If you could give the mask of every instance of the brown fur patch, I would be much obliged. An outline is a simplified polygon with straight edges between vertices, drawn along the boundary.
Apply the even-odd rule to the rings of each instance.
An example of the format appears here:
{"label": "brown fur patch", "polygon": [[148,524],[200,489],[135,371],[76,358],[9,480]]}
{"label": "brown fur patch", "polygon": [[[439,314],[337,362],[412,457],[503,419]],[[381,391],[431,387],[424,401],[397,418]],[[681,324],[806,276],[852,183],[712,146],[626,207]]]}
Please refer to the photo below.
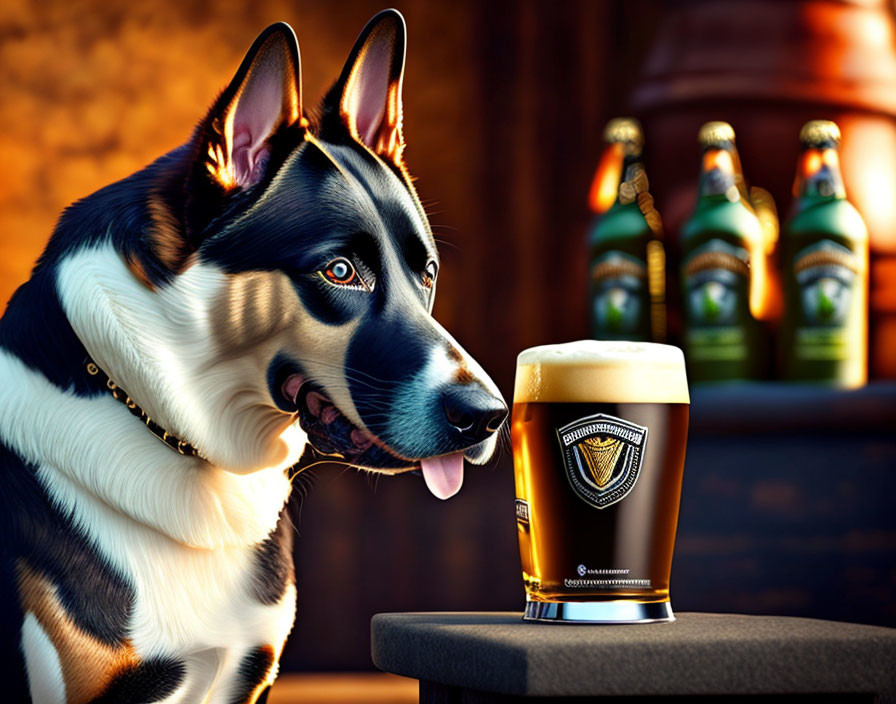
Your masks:
{"label": "brown fur patch", "polygon": [[468,369],[465,364],[464,358],[457,348],[453,345],[449,345],[447,349],[447,354],[450,359],[458,363],[459,366],[455,376],[455,381],[460,384],[467,384],[471,383],[475,380],[475,376]]}
{"label": "brown fur patch", "polygon": [[124,671],[137,666],[140,662],[131,644],[127,642],[118,647],[105,644],[95,639],[74,624],[61,603],[54,583],[19,559],[16,568],[23,611],[33,613],[55,648],[60,660],[65,687],[67,704],[80,704],[92,701],[102,693],[112,680]]}
{"label": "brown fur patch", "polygon": [[131,256],[126,256],[126,264],[138,281],[150,290],[156,289],[146,272],[141,262],[137,259]]}
{"label": "brown fur patch", "polygon": [[459,384],[469,384],[476,380],[474,376],[465,366],[461,366],[455,376],[455,381]]}
{"label": "brown fur patch", "polygon": [[249,272],[229,276],[229,285],[215,306],[212,321],[212,331],[220,349],[226,349],[234,356],[238,356],[245,350],[259,346],[263,341],[280,333],[296,319],[298,297],[286,275],[272,272]]}
{"label": "brown fur patch", "polygon": [[182,271],[190,251],[186,244],[181,226],[158,193],[150,193],[146,203],[153,226],[148,234],[150,238],[154,252],[162,264],[174,272]]}

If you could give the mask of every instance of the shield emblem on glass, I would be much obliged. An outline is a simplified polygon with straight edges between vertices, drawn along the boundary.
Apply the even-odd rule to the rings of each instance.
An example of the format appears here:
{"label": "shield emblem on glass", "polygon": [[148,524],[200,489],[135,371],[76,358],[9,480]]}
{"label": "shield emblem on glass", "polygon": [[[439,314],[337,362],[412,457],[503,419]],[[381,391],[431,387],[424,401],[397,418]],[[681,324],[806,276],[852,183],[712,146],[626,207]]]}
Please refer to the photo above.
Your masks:
{"label": "shield emblem on glass", "polygon": [[596,414],[576,421],[558,429],[558,438],[561,446],[567,478],[576,494],[587,503],[600,510],[625,498],[637,482],[647,441],[647,428],[616,417],[604,414]]}

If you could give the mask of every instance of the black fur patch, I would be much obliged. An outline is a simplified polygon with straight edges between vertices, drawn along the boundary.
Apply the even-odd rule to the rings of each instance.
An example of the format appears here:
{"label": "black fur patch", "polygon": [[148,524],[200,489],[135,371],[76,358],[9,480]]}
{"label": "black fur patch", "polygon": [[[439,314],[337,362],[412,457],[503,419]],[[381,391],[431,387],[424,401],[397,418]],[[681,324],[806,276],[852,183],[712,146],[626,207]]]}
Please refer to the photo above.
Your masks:
{"label": "black fur patch", "polygon": [[59,598],[67,614],[78,627],[97,640],[112,646],[122,644],[127,636],[127,627],[135,596],[132,588],[117,571],[104,560],[70,519],[53,506],[35,476],[34,469],[5,447],[0,445],[0,558],[0,582],[3,594],[15,593],[15,599],[11,602],[4,597],[1,628],[3,647],[10,651],[18,648],[22,619],[21,613],[10,613],[7,603],[19,604],[15,562],[22,560],[30,568],[49,579],[56,587]]}
{"label": "black fur patch", "polygon": [[[4,699],[11,702],[30,702],[30,698],[23,654],[20,648],[21,630],[24,616],[20,607],[18,588],[15,576],[14,558],[6,547],[6,541],[4,537],[0,542],[0,598],[0,652],[0,677]],[[6,467],[0,461],[0,473],[6,472]]]}
{"label": "black fur patch", "polygon": [[[348,375],[348,385],[357,410],[369,429],[399,451],[403,450],[397,439],[389,437],[389,419],[379,411],[384,405],[393,403],[395,391],[401,382],[414,376],[422,369],[429,357],[429,351],[441,343],[424,309],[410,307],[403,316],[387,315],[384,320],[368,318],[359,326],[348,348],[344,367],[353,372]],[[433,455],[457,449],[449,446],[442,447],[439,438],[431,437]],[[441,414],[439,397],[434,395],[430,400],[434,408],[426,410],[437,416]],[[377,386],[374,393],[370,393],[371,378]]]}
{"label": "black fur patch", "polygon": [[160,701],[173,693],[181,683],[186,673],[184,663],[179,660],[156,658],[144,662],[123,672],[111,682],[102,695],[93,700],[92,704],[141,704]]}
{"label": "black fur patch", "polygon": [[52,383],[63,389],[69,389],[78,395],[87,396],[98,394],[102,392],[85,371],[86,350],[75,334],[64,313],[56,291],[54,274],[46,271],[35,272],[31,280],[19,287],[10,300],[7,311],[0,320],[0,346],[20,358],[27,366],[40,372]]}
{"label": "black fur patch", "polygon": [[277,526],[267,539],[256,548],[252,579],[253,594],[262,604],[271,605],[278,603],[282,598],[288,585],[295,581],[292,551],[294,527],[286,507],[280,514]]}
{"label": "black fur patch", "polygon": [[[249,704],[253,702],[251,698],[258,687],[266,678],[275,662],[273,648],[269,645],[264,645],[246,655],[240,664],[238,671],[239,683],[235,688],[234,695],[231,700],[231,704]],[[266,693],[261,696],[266,699]]]}

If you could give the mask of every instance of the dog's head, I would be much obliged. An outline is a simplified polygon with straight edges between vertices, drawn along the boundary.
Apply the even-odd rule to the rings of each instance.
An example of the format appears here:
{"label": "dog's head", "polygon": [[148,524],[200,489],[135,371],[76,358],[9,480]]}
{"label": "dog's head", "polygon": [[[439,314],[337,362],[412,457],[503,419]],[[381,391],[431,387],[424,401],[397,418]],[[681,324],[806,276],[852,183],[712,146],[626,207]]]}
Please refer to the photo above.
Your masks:
{"label": "dog's head", "polygon": [[[135,378],[132,395],[215,462],[238,473],[298,458],[306,438],[319,452],[358,467],[390,473],[419,468],[436,496],[447,497],[461,486],[463,458],[478,464],[490,458],[508,410],[495,386],[481,368],[431,316],[440,263],[431,231],[402,160],[402,81],[405,50],[405,22],[396,11],[384,11],[371,20],[360,35],[341,74],[312,121],[302,110],[298,44],[289,26],[274,24],[257,38],[233,80],[201,122],[188,149],[189,174],[184,181],[169,179],[153,191],[151,207],[156,224],[149,236],[155,252],[170,273],[164,285],[152,287],[153,308],[164,312],[157,336],[171,338],[182,381],[178,393],[164,400]],[[149,277],[131,260],[137,279]]]}

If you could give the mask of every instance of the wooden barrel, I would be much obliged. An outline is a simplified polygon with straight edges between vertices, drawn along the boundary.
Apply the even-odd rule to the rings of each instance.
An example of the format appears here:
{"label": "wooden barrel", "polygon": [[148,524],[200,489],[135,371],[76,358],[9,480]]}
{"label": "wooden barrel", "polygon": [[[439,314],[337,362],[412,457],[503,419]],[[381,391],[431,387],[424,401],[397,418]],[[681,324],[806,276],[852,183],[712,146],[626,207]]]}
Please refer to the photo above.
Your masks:
{"label": "wooden barrel", "polygon": [[[726,120],[734,126],[745,172],[751,183],[769,189],[783,218],[790,207],[801,125],[809,119],[832,119],[840,125],[843,136],[841,160],[848,196],[865,218],[871,235],[870,370],[872,377],[896,378],[896,29],[892,12],[885,0],[694,0],[669,3],[631,100],[632,112],[645,123],[648,174],[669,236],[670,275],[676,271],[678,229],[694,207],[699,164],[696,137],[699,126],[707,120]],[[670,323],[672,333],[680,319],[672,309]]]}

